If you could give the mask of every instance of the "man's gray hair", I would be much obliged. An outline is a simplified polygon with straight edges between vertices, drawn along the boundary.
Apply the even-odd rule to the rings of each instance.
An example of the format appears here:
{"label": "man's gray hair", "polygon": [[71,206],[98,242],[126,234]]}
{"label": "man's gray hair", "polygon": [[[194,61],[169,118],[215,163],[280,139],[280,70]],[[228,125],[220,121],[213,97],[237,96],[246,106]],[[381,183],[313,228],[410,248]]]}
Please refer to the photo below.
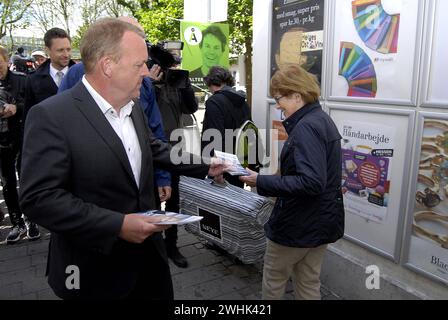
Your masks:
{"label": "man's gray hair", "polygon": [[84,64],[86,74],[93,72],[95,66],[102,57],[109,55],[116,63],[120,59],[122,54],[120,46],[124,33],[127,31],[133,32],[139,35],[144,39],[145,35],[143,31],[131,24],[120,20],[116,18],[103,18],[98,20],[93,24],[89,28],[85,34],[81,42],[80,48],[82,60]]}

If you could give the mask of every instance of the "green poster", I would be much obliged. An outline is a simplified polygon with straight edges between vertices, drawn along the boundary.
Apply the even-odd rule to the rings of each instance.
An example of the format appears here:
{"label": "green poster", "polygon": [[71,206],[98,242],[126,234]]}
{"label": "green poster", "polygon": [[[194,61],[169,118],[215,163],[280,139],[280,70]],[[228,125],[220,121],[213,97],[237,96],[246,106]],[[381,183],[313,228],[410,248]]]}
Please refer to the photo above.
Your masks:
{"label": "green poster", "polygon": [[184,43],[184,48],[182,54],[182,68],[186,70],[190,71],[190,77],[192,84],[200,87],[206,89],[203,79],[207,74],[211,66],[219,65],[229,69],[229,28],[228,24],[220,23],[205,23],[189,22],[181,21],[181,39]]}

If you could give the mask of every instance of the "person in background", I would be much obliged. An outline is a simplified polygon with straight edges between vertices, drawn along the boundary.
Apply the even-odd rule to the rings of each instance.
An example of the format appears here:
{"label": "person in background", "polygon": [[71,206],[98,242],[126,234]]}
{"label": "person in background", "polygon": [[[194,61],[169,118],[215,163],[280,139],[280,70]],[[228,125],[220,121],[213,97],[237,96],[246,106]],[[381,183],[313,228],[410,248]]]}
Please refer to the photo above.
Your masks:
{"label": "person in background", "polygon": [[15,66],[16,60],[25,59],[27,57],[24,52],[24,48],[22,47],[18,47],[16,52],[15,53],[10,59],[10,63],[13,67],[14,64]]}
{"label": "person in background", "polygon": [[298,65],[286,65],[274,74],[271,80],[270,93],[277,103],[277,108],[284,112],[286,119],[283,124],[289,136],[284,145],[281,160],[281,176],[261,175],[249,170],[251,176],[239,178],[251,187],[256,187],[258,194],[277,198],[274,209],[268,222],[265,226],[267,245],[264,261],[262,292],[263,299],[283,299],[287,282],[292,275],[294,291],[297,299],[320,299],[320,271],[327,245],[340,239],[344,233],[344,209],[341,188],[342,161],[341,150],[341,137],[334,122],[322,109],[319,102],[320,89],[316,78]]}
{"label": "person in background", "polygon": [[24,123],[30,109],[35,105],[56,94],[59,86],[64,76],[67,72],[69,68],[75,64],[75,62],[71,60],[71,40],[66,31],[59,28],[52,28],[44,34],[45,49],[50,59],[46,60],[35,72],[28,76],[26,88],[26,96],[24,112]]}
{"label": "person in background", "polygon": [[26,232],[29,240],[35,240],[39,238],[40,234],[37,226],[32,223],[25,223],[19,204],[17,186],[16,169],[20,174],[20,166],[18,159],[21,146],[21,120],[24,103],[24,97],[26,77],[23,73],[16,73],[8,69],[8,52],[4,47],[0,47],[0,164],[1,182],[3,189],[3,194],[8,211],[12,227],[6,238],[6,244],[12,244],[17,243]]}
{"label": "person in background", "polygon": [[[233,150],[225,150],[226,143],[225,136],[225,131],[228,129],[235,130],[241,127],[244,122],[251,119],[251,113],[244,92],[237,91],[233,88],[235,81],[230,72],[226,69],[218,66],[214,66],[210,70],[204,80],[209,89],[213,94],[205,103],[206,108],[203,122],[202,135],[202,147],[203,153],[205,148],[211,141],[204,141],[204,134],[208,129],[217,129],[221,135],[222,141],[218,143],[219,147],[215,150],[231,153],[235,153],[235,146],[236,140],[232,141]],[[227,174],[225,177],[228,182],[236,186],[243,187],[244,184],[239,181],[238,177],[233,177]],[[213,156],[212,152],[211,154],[205,154],[206,157]]]}
{"label": "person in background", "polygon": [[25,125],[28,112],[35,105],[56,94],[63,77],[70,67],[75,64],[71,59],[71,39],[65,31],[59,28],[52,28],[46,32],[44,36],[45,48],[50,58],[43,63],[34,73],[30,74],[27,78],[25,93],[25,102],[23,111],[22,132],[24,131],[23,125]]}
{"label": "person in background", "polygon": [[31,56],[34,60],[34,65],[35,69],[38,69],[48,58],[47,54],[44,51],[40,50],[36,50],[31,53]]}
{"label": "person in background", "polygon": [[[189,79],[188,78],[185,87],[179,87],[172,85],[166,81],[155,81],[154,84],[158,105],[159,105],[166,137],[170,137],[172,132],[183,127],[182,118],[183,114],[192,114],[198,110],[198,105]],[[177,226],[173,226],[165,231],[165,243],[168,256],[177,267],[184,268],[188,267],[188,261],[180,252],[177,246],[178,234],[178,230]],[[179,175],[173,174],[171,177],[171,197],[166,201],[165,210],[172,212],[179,212],[179,179]],[[175,61],[180,62],[179,53],[174,51],[169,52],[175,57]],[[174,146],[178,141],[171,141]],[[173,66],[172,69],[174,69],[178,66]]]}

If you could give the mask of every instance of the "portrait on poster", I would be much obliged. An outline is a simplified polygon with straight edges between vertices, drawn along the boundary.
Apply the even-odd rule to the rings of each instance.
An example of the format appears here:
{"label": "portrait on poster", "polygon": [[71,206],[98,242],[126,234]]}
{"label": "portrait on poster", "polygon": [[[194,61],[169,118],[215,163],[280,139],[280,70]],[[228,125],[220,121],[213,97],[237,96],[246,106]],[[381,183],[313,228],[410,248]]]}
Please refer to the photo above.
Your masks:
{"label": "portrait on poster", "polygon": [[195,90],[199,87],[206,90],[207,88],[202,78],[207,75],[212,66],[221,66],[229,69],[229,25],[224,23],[204,23],[181,21],[181,39],[184,43],[184,47],[182,53],[182,68],[189,71],[190,80],[193,85]]}
{"label": "portrait on poster", "polygon": [[274,0],[273,5],[271,44],[271,77],[278,69],[287,64],[299,64],[311,73],[315,74],[320,84],[321,80],[324,42],[324,0],[298,0],[292,1]]}
{"label": "portrait on poster", "polygon": [[418,0],[339,0],[334,2],[334,26],[332,30],[333,34],[332,53],[331,85],[330,97],[346,100],[397,101],[409,103],[415,100],[415,81],[416,71],[415,64],[418,54],[417,40],[419,33],[419,9],[421,5]]}

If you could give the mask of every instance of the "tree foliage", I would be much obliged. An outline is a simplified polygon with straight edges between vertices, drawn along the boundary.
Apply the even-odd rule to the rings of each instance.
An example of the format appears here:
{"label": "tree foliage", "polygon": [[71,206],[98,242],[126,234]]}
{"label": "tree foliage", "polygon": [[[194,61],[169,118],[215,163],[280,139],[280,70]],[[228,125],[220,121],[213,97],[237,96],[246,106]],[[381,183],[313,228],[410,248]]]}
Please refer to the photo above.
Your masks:
{"label": "tree foliage", "polygon": [[4,37],[13,26],[17,26],[24,17],[33,0],[0,0],[0,39]]}
{"label": "tree foliage", "polygon": [[75,5],[75,0],[61,0],[53,1],[55,0],[51,1],[53,12],[54,12],[58,13],[61,18],[62,21],[69,36],[71,35],[70,24],[70,20],[74,17]]}
{"label": "tree foliage", "polygon": [[149,8],[142,8],[137,11],[137,17],[144,28],[148,38],[152,43],[165,40],[180,40],[180,21],[183,17],[183,0],[153,0]]}
{"label": "tree foliage", "polygon": [[[183,0],[127,0],[118,0],[118,3],[128,8],[143,26],[150,40],[154,42],[169,39],[179,39],[180,22],[175,19],[179,20],[183,19]],[[253,0],[228,0],[228,21],[230,28],[230,52],[235,55],[243,54],[248,50],[247,45],[252,43],[252,26]]]}
{"label": "tree foliage", "polygon": [[244,55],[245,67],[247,97],[249,105],[251,105],[252,97],[252,53],[253,31],[253,0],[228,0],[228,21],[230,28],[230,49],[233,54],[238,55]]}
{"label": "tree foliage", "polygon": [[100,18],[105,17],[118,17],[132,14],[128,7],[121,5],[118,0],[77,0],[81,2],[80,5],[81,12],[82,24],[78,29],[75,36],[72,39],[72,47],[78,49],[81,43],[81,40],[87,30],[92,23]]}
{"label": "tree foliage", "polygon": [[79,27],[75,36],[72,37],[72,48],[77,49],[79,49],[81,42],[82,39],[85,33],[88,29],[89,28],[89,24],[87,23],[85,23]]}
{"label": "tree foliage", "polygon": [[183,0],[151,0],[147,1],[141,0],[118,0],[118,3],[126,7],[131,12],[133,16],[137,18],[143,27],[149,40],[154,43],[165,40],[178,40],[180,36],[179,37],[180,24],[179,20],[183,18]]}
{"label": "tree foliage", "polygon": [[[179,39],[180,22],[177,19],[183,19],[183,0],[154,0],[150,1],[138,0],[118,0],[119,3],[127,7],[140,22],[143,26],[150,41],[155,42],[163,40],[172,40]],[[252,62],[253,4],[253,0],[228,0],[228,19],[230,35],[230,43],[229,48],[232,55],[244,55],[247,93],[249,103],[251,102],[252,90],[251,86],[252,80]]]}
{"label": "tree foliage", "polygon": [[49,29],[54,26],[58,25],[58,20],[56,15],[52,13],[51,8],[49,8],[50,2],[49,0],[34,0],[34,1],[28,13],[33,19],[36,23],[39,29],[44,33]]}
{"label": "tree foliage", "polygon": [[236,55],[244,54],[249,48],[250,51],[252,43],[253,23],[252,15],[253,17],[253,0],[228,0],[228,21],[230,28],[230,40],[231,52]]}
{"label": "tree foliage", "polygon": [[81,0],[79,6],[81,13],[82,25],[78,29],[76,33],[72,38],[72,48],[79,48],[80,43],[82,38],[89,27],[93,22],[104,15],[107,1],[103,0]]}
{"label": "tree foliage", "polygon": [[[180,38],[180,24],[178,20],[183,19],[183,0],[151,0],[147,1],[143,0],[118,0],[118,3],[128,8],[143,26],[149,39],[153,43],[164,40],[175,40]],[[230,51],[233,55],[244,55],[245,59],[246,86],[249,104],[251,100],[252,91],[251,87],[252,79],[252,62],[253,0],[228,0],[228,19],[230,35],[230,43],[229,47]]]}
{"label": "tree foliage", "polygon": [[80,0],[34,0],[33,4],[28,13],[33,19],[44,33],[52,27],[59,27],[65,30],[70,36],[72,33],[71,26],[74,25],[75,14]]}
{"label": "tree foliage", "polygon": [[117,17],[125,15],[129,15],[130,11],[125,7],[119,4],[117,0],[109,1],[111,0],[80,0],[79,7],[81,12],[82,24],[77,30],[76,34],[72,38],[72,47],[78,49],[82,38],[89,27],[93,22],[102,17],[108,16],[113,17]]}
{"label": "tree foliage", "polygon": [[105,10],[106,10],[108,16],[114,17],[125,16],[123,15],[128,15],[131,13],[129,9],[120,4],[118,0],[111,0],[113,1],[106,0]]}

